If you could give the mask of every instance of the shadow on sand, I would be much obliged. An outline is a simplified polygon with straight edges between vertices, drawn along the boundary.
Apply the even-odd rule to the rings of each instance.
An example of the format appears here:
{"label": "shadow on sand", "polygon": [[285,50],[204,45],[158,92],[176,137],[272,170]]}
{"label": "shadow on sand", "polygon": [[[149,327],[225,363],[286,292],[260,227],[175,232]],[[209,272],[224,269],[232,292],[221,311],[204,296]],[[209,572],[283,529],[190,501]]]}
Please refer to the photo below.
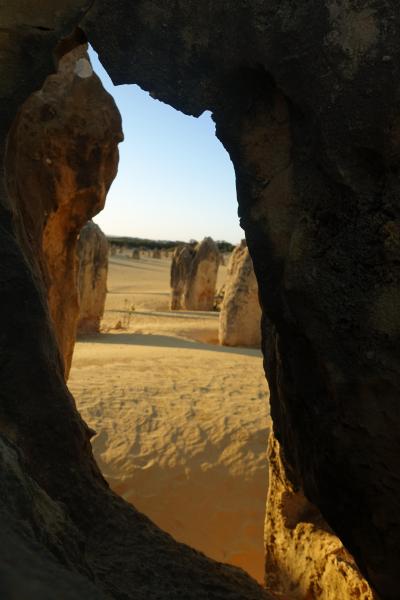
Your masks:
{"label": "shadow on sand", "polygon": [[122,344],[146,346],[178,348],[196,350],[202,350],[251,356],[261,356],[261,350],[253,348],[233,347],[222,346],[214,344],[203,343],[186,339],[165,335],[142,334],[132,333],[100,333],[95,335],[79,337],[77,341],[81,343],[87,343]]}

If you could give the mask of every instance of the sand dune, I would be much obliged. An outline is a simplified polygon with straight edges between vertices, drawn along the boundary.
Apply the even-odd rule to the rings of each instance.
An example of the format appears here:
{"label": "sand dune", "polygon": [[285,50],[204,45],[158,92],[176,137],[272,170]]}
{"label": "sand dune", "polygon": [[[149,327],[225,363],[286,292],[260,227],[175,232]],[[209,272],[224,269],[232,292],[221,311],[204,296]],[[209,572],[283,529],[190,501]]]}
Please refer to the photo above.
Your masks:
{"label": "sand dune", "polygon": [[[267,390],[260,351],[239,348],[230,348],[204,343],[204,339],[217,339],[218,315],[212,313],[166,312],[169,296],[168,277],[169,261],[150,259],[140,261],[113,259],[110,267],[109,290],[104,321],[105,332],[96,337],[81,339],[76,346],[69,384],[83,417],[98,432],[93,441],[94,451],[102,471],[114,489],[176,538],[203,551],[213,558],[241,566],[261,581],[263,576],[263,524],[267,486],[266,445],[270,422],[267,412]],[[130,303],[142,307],[132,312],[127,330],[111,330],[112,326],[126,314]]]}

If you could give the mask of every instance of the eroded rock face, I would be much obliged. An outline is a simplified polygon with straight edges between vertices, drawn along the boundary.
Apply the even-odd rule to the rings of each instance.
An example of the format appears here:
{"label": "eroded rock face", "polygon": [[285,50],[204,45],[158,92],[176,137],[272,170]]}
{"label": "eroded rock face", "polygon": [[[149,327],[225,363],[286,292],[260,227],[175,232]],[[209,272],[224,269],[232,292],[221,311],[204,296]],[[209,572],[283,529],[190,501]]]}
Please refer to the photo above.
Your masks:
{"label": "eroded rock face", "polygon": [[258,298],[258,287],[251,258],[245,240],[234,249],[228,265],[224,296],[219,319],[219,340],[220,344],[231,346],[239,346],[260,347],[261,341],[261,310]]}
{"label": "eroded rock face", "polygon": [[0,520],[2,531],[2,543],[0,549],[0,589],[2,599],[17,598],[21,600],[40,600],[53,597],[64,598],[68,600],[107,598],[105,594],[89,580],[87,567],[82,566],[78,571],[73,566],[79,562],[80,551],[79,546],[82,542],[82,536],[69,517],[63,506],[50,498],[44,491],[28,474],[17,448],[0,434]]}
{"label": "eroded rock face", "polygon": [[[295,4],[289,0],[206,3],[160,0],[117,4],[115,0],[71,1],[53,4],[25,2],[21,11],[6,3],[2,8],[1,130],[3,141],[18,107],[52,69],[52,51],[58,40],[79,24],[85,31],[112,77],[119,83],[137,83],[177,109],[197,116],[207,109],[213,111],[219,137],[229,151],[236,170],[239,209],[259,285],[263,314],[264,346],[275,430],[285,457],[286,475],[321,511],[325,519],[352,552],[362,570],[384,599],[398,599],[400,486],[399,439],[399,285],[399,159],[400,153],[398,83],[400,78],[399,3],[379,0],[362,4],[324,0]],[[90,454],[86,431],[63,384],[39,278],[34,276],[32,250],[18,242],[11,222],[10,207],[2,180],[0,233],[2,341],[8,356],[2,370],[1,428],[23,449],[28,468],[49,494],[61,499],[83,531],[92,532],[89,549],[103,559],[116,545],[116,531],[128,546],[136,535],[149,529],[143,523],[127,531],[126,505],[111,502]],[[121,574],[126,565],[119,552],[115,570],[95,562],[107,590],[118,583],[131,591],[151,573],[136,572],[136,584],[127,586]],[[193,572],[172,572],[168,561],[158,566],[172,586],[183,581],[193,590]],[[223,596],[216,569],[208,588]],[[163,556],[161,537],[157,533],[158,557]],[[141,538],[132,548],[144,548]],[[144,567],[149,556],[142,552]]]}
{"label": "eroded rock face", "polygon": [[189,245],[183,245],[176,248],[172,257],[170,276],[171,297],[170,306],[171,310],[180,310],[183,306],[183,296],[186,284],[189,277],[190,270],[195,251],[193,247]]}
{"label": "eroded rock face", "polygon": [[77,328],[77,333],[82,335],[86,334],[97,333],[100,331],[100,323],[104,312],[107,290],[108,256],[108,242],[106,236],[96,224],[90,221],[82,228],[79,237],[77,249],[79,264],[78,290],[79,294],[79,316]]}
{"label": "eroded rock face", "polygon": [[188,310],[195,310],[208,311],[213,310],[216,283],[220,257],[219,249],[215,243],[210,237],[205,237],[195,248],[184,290],[184,307]]}
{"label": "eroded rock face", "polygon": [[92,71],[85,45],[80,45],[60,58],[57,74],[48,76],[40,91],[35,93],[25,102],[10,132],[7,159],[7,186],[13,205],[18,233],[27,258],[45,281],[49,306],[60,350],[64,359],[65,375],[69,372],[79,311],[77,284],[76,244],[80,229],[89,219],[103,208],[108,189],[117,172],[118,156],[118,143],[122,140],[121,119],[113,99],[104,89],[99,79]]}
{"label": "eroded rock face", "polygon": [[265,524],[266,571],[265,581],[267,589],[293,600],[303,600],[308,597],[317,600],[337,600],[341,598],[348,600],[374,600],[375,596],[367,582],[360,573],[354,560],[331,530],[316,507],[307,500],[300,489],[296,490],[288,479],[281,458],[279,444],[272,434],[269,439],[268,461],[269,465],[269,494]]}

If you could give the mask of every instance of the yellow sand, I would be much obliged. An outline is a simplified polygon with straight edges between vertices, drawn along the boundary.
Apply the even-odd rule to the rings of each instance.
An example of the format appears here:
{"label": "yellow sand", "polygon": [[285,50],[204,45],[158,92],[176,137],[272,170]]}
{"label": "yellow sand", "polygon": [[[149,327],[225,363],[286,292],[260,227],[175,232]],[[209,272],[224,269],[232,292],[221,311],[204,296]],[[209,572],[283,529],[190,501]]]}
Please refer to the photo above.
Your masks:
{"label": "yellow sand", "polygon": [[[267,481],[266,444],[270,422],[267,412],[268,392],[262,368],[262,360],[259,351],[237,348],[226,348],[203,342],[217,339],[218,313],[168,312],[169,288],[169,260],[144,258],[138,261],[114,256],[110,261],[109,290],[104,321],[104,334],[77,342],[69,384],[83,417],[98,432],[93,441],[94,452],[104,474],[114,489],[177,539],[193,546],[216,559],[241,566],[261,581],[263,577],[263,526]],[[119,322],[124,329],[111,329]]]}

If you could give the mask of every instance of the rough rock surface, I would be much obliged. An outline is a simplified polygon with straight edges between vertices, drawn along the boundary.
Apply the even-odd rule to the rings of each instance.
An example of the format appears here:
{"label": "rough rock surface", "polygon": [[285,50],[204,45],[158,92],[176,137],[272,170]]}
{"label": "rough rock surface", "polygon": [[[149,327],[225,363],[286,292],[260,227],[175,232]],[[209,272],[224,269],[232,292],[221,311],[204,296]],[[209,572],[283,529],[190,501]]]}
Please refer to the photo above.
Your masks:
{"label": "rough rock surface", "polygon": [[183,296],[186,283],[188,279],[192,262],[194,255],[194,248],[190,244],[176,247],[172,257],[170,277],[171,297],[170,306],[171,310],[180,310],[183,306]]}
{"label": "rough rock surface", "polygon": [[[106,67],[117,82],[136,82],[156,97],[189,114],[199,115],[206,109],[213,111],[217,135],[228,151],[235,168],[240,215],[258,281],[263,312],[263,338],[275,433],[282,447],[290,480],[302,489],[357,560],[358,565],[382,597],[397,599],[400,560],[400,485],[399,439],[400,415],[396,408],[400,391],[399,324],[398,298],[400,282],[399,203],[400,134],[397,97],[400,74],[399,5],[393,0],[358,1],[315,0],[307,3],[277,0],[206,3],[207,9],[194,1],[176,2],[155,1],[150,6],[143,0],[112,14],[112,0],[96,1],[82,24]],[[121,36],[120,19],[135,24]]]}
{"label": "rough rock surface", "polygon": [[[113,99],[104,89],[99,79],[92,71],[85,45],[81,45],[62,56],[57,73],[48,77],[39,92],[34,93],[24,104],[15,122],[9,137],[7,161],[8,190],[14,206],[16,223],[27,258],[38,266],[46,285],[49,307],[61,353],[64,358],[65,373],[68,374],[72,355],[79,312],[77,278],[76,244],[80,229],[89,219],[103,208],[108,189],[117,172],[118,156],[118,143],[122,140],[121,119]],[[20,216],[23,222],[17,223]]]}
{"label": "rough rock surface", "polygon": [[90,221],[82,228],[79,237],[77,249],[79,264],[79,276],[78,280],[79,302],[79,316],[77,328],[77,334],[83,334],[98,333],[100,329],[100,324],[104,311],[107,289],[108,257],[108,242],[106,236],[96,224]]}
{"label": "rough rock surface", "polygon": [[224,296],[219,319],[219,340],[220,344],[231,346],[239,346],[260,347],[261,341],[261,310],[258,297],[258,285],[254,272],[253,263],[244,239],[235,249],[232,254],[228,265]]}
{"label": "rough rock surface", "polygon": [[[0,152],[4,154],[6,136],[19,107],[53,69],[53,52],[58,40],[80,25],[116,83],[136,83],[181,111],[197,116],[207,109],[213,112],[218,135],[229,152],[236,171],[239,211],[257,276],[263,313],[264,346],[274,428],[285,458],[285,469],[291,484],[301,488],[356,558],[356,562],[384,600],[397,600],[400,551],[399,372],[399,242],[400,152],[398,82],[400,78],[399,3],[394,0],[336,1],[248,0],[198,3],[194,0],[165,0],[122,2],[115,0],[71,0],[35,3],[29,0],[16,9],[13,2],[1,6]],[[2,344],[7,351],[1,374],[1,428],[23,451],[28,469],[52,497],[60,499],[83,532],[97,530],[97,551],[113,552],[116,532],[128,544],[143,525],[127,530],[124,504],[107,505],[108,492],[103,487],[87,443],[87,430],[78,417],[63,382],[40,280],[31,266],[35,252],[15,234],[11,204],[2,179],[0,183],[0,224]],[[124,585],[122,552],[112,569],[97,568],[104,582]],[[171,584],[168,560],[162,572]],[[224,597],[215,580],[212,594]]]}
{"label": "rough rock surface", "polygon": [[18,600],[41,600],[55,598],[74,600],[79,598],[106,599],[106,595],[89,580],[83,566],[79,570],[74,568],[73,563],[78,559],[80,552],[79,545],[82,540],[82,536],[66,513],[63,506],[50,498],[26,472],[26,468],[16,447],[0,433],[0,519],[2,534],[2,543],[0,547],[0,596],[5,599],[18,598]]}
{"label": "rough rock surface", "polygon": [[266,588],[291,600],[303,600],[309,598],[315,600],[374,600],[375,597],[370,587],[359,571],[353,559],[327,525],[317,508],[308,501],[300,489],[294,489],[287,477],[281,459],[279,444],[272,434],[269,439],[268,459],[269,463],[269,495],[265,526],[266,572]]}
{"label": "rough rock surface", "polygon": [[185,309],[207,311],[213,310],[216,283],[220,258],[220,253],[218,247],[210,237],[205,237],[194,249],[194,253],[185,285],[183,302]]}

